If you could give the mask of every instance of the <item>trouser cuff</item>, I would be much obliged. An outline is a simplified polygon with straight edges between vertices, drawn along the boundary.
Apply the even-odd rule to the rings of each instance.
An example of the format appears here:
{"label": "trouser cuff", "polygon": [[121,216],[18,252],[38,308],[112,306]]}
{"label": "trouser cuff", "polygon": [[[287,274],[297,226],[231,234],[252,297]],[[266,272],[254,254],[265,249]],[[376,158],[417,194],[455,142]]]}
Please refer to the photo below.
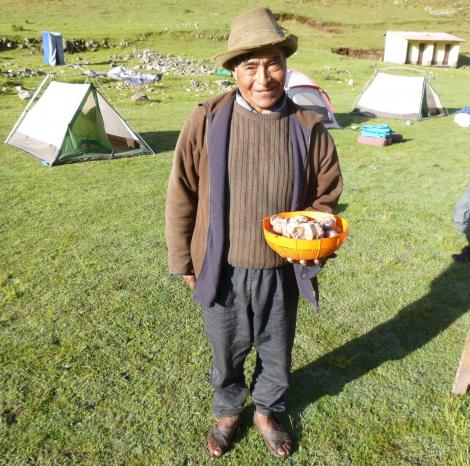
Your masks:
{"label": "trouser cuff", "polygon": [[240,414],[241,410],[239,409],[224,409],[222,410],[213,410],[213,412],[214,416],[218,418],[222,417],[226,417],[233,416]]}
{"label": "trouser cuff", "polygon": [[286,409],[280,409],[272,410],[265,408],[256,406],[256,412],[257,412],[265,416],[271,416],[274,414],[283,412]]}

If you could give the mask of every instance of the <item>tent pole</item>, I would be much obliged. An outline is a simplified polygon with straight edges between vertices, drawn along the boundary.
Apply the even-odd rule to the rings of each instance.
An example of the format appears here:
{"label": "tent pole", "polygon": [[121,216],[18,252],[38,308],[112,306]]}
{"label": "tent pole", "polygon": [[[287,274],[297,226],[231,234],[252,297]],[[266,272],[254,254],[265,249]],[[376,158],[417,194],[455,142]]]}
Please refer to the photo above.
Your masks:
{"label": "tent pole", "polygon": [[[426,97],[426,89],[427,81],[425,77],[424,76],[423,82],[423,86],[421,98],[420,103],[419,113],[418,120],[420,120],[424,118],[429,118],[430,116],[429,112],[429,108],[428,109],[428,115],[425,116],[427,117],[423,117],[422,113],[423,111],[423,101]],[[426,108],[427,106],[428,108],[427,104],[427,100],[426,102]]]}
{"label": "tent pole", "polygon": [[30,101],[19,118],[7,137],[4,142],[6,144],[9,140],[25,116],[32,104],[35,99],[48,78],[50,77],[50,73],[48,73],[39,86],[34,94],[30,100]]}

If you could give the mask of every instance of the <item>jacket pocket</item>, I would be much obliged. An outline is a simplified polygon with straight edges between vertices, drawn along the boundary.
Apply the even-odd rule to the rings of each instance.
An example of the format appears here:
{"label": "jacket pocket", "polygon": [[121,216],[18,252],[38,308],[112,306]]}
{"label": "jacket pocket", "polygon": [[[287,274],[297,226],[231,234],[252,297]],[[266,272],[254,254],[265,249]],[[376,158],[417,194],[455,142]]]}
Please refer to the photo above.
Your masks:
{"label": "jacket pocket", "polygon": [[194,271],[197,278],[200,274],[204,259],[206,249],[206,245],[208,236],[208,231],[200,229],[195,229],[193,235],[190,248]]}

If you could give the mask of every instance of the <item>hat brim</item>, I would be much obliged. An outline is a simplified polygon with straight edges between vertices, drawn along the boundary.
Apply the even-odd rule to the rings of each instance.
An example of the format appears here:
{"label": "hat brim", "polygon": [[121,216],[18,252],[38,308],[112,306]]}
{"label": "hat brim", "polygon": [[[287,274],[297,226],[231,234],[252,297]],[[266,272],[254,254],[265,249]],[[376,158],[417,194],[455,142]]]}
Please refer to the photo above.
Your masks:
{"label": "hat brim", "polygon": [[236,57],[260,50],[261,49],[271,46],[277,46],[285,50],[286,58],[293,54],[297,50],[298,40],[295,35],[290,34],[276,41],[271,41],[254,46],[234,49],[225,51],[215,55],[215,61],[217,66],[220,66],[232,72],[233,69],[230,65],[231,61]]}

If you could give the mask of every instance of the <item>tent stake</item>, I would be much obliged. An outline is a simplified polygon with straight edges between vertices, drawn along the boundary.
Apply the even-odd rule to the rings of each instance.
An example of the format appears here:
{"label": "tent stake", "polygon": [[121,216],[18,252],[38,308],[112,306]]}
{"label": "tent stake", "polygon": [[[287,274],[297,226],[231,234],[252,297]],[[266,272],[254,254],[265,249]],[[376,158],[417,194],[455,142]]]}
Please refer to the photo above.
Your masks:
{"label": "tent stake", "polygon": [[464,395],[467,391],[470,385],[470,329],[469,329],[458,369],[457,370],[455,379],[454,384],[452,389],[452,393],[456,395]]}

